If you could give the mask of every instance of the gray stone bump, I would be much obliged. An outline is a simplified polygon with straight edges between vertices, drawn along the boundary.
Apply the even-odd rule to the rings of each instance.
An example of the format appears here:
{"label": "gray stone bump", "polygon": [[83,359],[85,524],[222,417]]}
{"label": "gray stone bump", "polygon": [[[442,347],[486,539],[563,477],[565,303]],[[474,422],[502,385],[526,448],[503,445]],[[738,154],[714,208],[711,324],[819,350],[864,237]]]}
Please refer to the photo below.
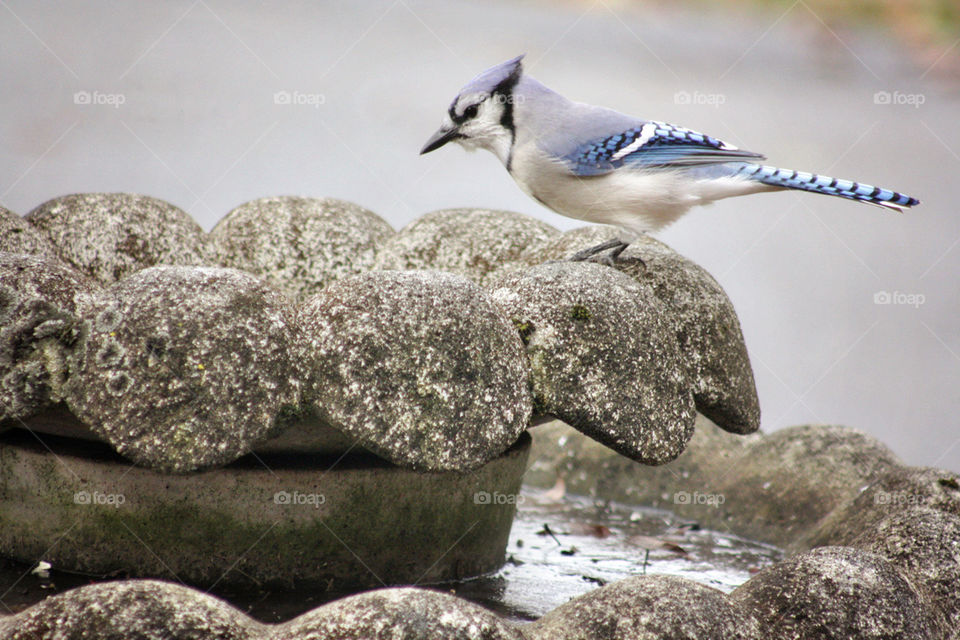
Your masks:
{"label": "gray stone bump", "polygon": [[62,196],[46,201],[27,214],[26,219],[49,242],[64,261],[103,284],[110,284],[138,270],[155,265],[200,265],[206,262],[205,235],[197,223],[181,209],[162,200],[144,195],[121,193],[84,193]]}
{"label": "gray stone bump", "polygon": [[782,545],[789,545],[813,528],[825,517],[854,496],[860,489],[894,468],[900,468],[900,460],[884,445],[872,436],[852,428],[834,425],[802,425],[779,430],[753,441],[748,451],[723,473],[703,480],[710,484],[703,490],[724,495],[726,499],[717,511],[728,519],[736,519],[741,535]]}
{"label": "gray stone bump", "polygon": [[929,596],[933,606],[943,614],[943,627],[960,630],[960,516],[919,505],[893,512],[874,526],[867,529],[851,541],[850,546],[872,552],[884,557],[913,579],[915,584],[925,590]]}
{"label": "gray stone bump", "polygon": [[488,293],[463,276],[436,271],[375,271],[336,281],[301,305],[301,323],[309,350],[310,383],[309,394],[314,408],[328,424],[355,438],[358,444],[399,465],[430,471],[462,471],[476,468],[513,444],[529,424],[532,402],[528,386],[529,370],[521,341],[513,325],[499,311]]}
{"label": "gray stone bump", "polygon": [[410,223],[385,243],[376,260],[376,269],[388,270],[435,269],[459,274],[481,284],[502,265],[517,260],[528,246],[539,243],[557,235],[558,231],[549,225],[532,217],[508,211],[465,208],[439,210],[428,213]]}
{"label": "gray stone bump", "polygon": [[[697,410],[721,427],[734,433],[745,434],[755,431],[760,426],[760,408],[752,370],[736,311],[723,289],[709,273],[665,244],[642,233],[621,255],[614,267],[649,287],[668,310],[683,356],[683,364],[693,385]],[[530,246],[521,256],[519,263],[530,264],[566,259],[578,252],[606,241],[621,237],[622,233],[617,227],[599,225],[575,229]],[[515,270],[517,265],[507,265],[506,270]]]}
{"label": "gray stone bump", "polygon": [[[746,437],[730,434],[701,416],[694,435],[684,452],[666,468],[632,466],[614,453],[594,446],[562,422],[534,429],[533,465],[526,481],[548,489],[562,475],[570,491],[606,500],[665,508],[709,526],[802,552],[814,546],[847,544],[869,524],[864,517],[877,510],[873,495],[858,499],[864,488],[904,469],[894,454],[876,439],[856,429],[833,425],[804,425],[791,427],[769,434],[757,433]],[[842,533],[815,535],[849,508],[850,520]],[[691,499],[695,496],[722,496],[722,500],[707,504]],[[889,514],[891,507],[882,505],[886,496],[881,493],[879,518]],[[950,475],[938,475],[930,479],[935,483]],[[936,484],[935,490],[949,491],[949,487]],[[923,502],[922,497],[906,498]]]}
{"label": "gray stone bump", "polygon": [[504,276],[490,287],[493,297],[523,339],[529,359],[536,414],[554,416],[623,455],[646,464],[664,464],[679,456],[692,436],[696,414],[691,389],[672,327],[662,304],[647,287],[610,268],[587,262],[557,262],[533,267]]}
{"label": "gray stone bump", "polygon": [[518,629],[482,607],[448,594],[435,591],[407,587],[381,589],[352,596],[322,606],[274,628],[266,637],[276,640],[351,640],[355,639],[386,640],[397,638],[407,640],[432,640],[440,638],[454,640],[523,640],[524,636]]}
{"label": "gray stone bump", "polygon": [[656,640],[668,638],[672,640],[759,640],[758,624],[741,604],[732,600],[724,592],[690,580],[670,575],[644,575],[625,579],[580,596],[555,609],[524,630],[529,640]]}
{"label": "gray stone bump", "polygon": [[73,374],[66,386],[66,400],[71,411],[117,451],[137,463],[157,470],[180,473],[225,464],[248,452],[254,444],[275,434],[279,416],[299,407],[302,375],[295,314],[288,300],[258,279],[239,270],[210,267],[157,266],[139,271],[98,294],[80,309],[87,337],[84,349],[74,357]]}
{"label": "gray stone bump", "polygon": [[60,259],[52,245],[31,225],[26,220],[10,210],[0,207],[0,251],[15,253],[21,253],[45,257],[56,260]]}
{"label": "gray stone bump", "polygon": [[82,341],[82,329],[77,310],[83,300],[99,288],[95,283],[57,260],[38,255],[17,254],[0,251],[0,425],[18,425],[31,416],[62,400],[63,386],[69,374],[68,357]]}
{"label": "gray stone bump", "polygon": [[927,640],[944,636],[937,618],[926,598],[895,566],[879,555],[847,547],[822,547],[792,557],[762,571],[732,592],[730,597],[750,611],[760,625],[760,637],[770,640],[801,638],[817,638],[843,640],[878,639]]}
{"label": "gray stone bump", "polygon": [[864,531],[875,526],[891,514],[915,506],[924,506],[960,517],[960,474],[945,469],[897,466],[887,470],[869,482],[863,483],[843,502],[799,538],[795,546],[801,548],[829,545],[848,545]]}
{"label": "gray stone bump", "polygon": [[241,269],[261,277],[293,300],[302,300],[316,293],[332,281],[371,269],[382,244],[394,235],[394,229],[378,215],[356,204],[332,198],[312,198],[288,196],[253,199],[233,209],[209,233],[211,259],[223,266]]}
{"label": "gray stone bump", "polygon": [[637,279],[650,285],[659,299],[669,308],[676,324],[675,329],[689,374],[694,383],[694,397],[698,410],[719,426],[734,433],[745,434],[756,431],[760,425],[760,408],[753,372],[737,314],[725,291],[705,269],[677,253],[667,245],[647,235],[641,235],[622,255],[618,268]]}
{"label": "gray stone bump", "polygon": [[155,580],[132,580],[94,584],[56,595],[14,616],[0,616],[0,636],[5,640],[60,640],[68,638],[95,638],[99,640],[344,640],[523,640],[524,636],[519,629],[483,608],[445,593],[418,588],[387,588],[348,597],[316,608],[286,623],[274,625],[261,624],[219,599],[187,587]]}
{"label": "gray stone bump", "polygon": [[91,638],[99,640],[195,640],[215,638],[219,640],[251,640],[264,637],[265,627],[218,598],[184,586],[156,580],[126,580],[94,584],[54,595],[16,615],[0,619],[0,637],[4,640],[53,640]]}

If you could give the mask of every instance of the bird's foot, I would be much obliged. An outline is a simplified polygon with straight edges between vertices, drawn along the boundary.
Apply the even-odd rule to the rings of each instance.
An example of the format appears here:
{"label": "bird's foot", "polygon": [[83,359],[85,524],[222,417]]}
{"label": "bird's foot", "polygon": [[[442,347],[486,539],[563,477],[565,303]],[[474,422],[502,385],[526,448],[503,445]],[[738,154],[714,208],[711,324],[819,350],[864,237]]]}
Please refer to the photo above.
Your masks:
{"label": "bird's foot", "polygon": [[569,258],[569,261],[588,261],[615,268],[619,265],[636,264],[646,267],[646,265],[642,259],[636,256],[622,257],[621,255],[630,244],[619,239],[613,239],[578,252]]}
{"label": "bird's foot", "polygon": [[[600,256],[598,261],[605,264],[612,265],[614,261],[630,244],[616,238],[580,251],[569,258],[569,261],[584,261],[591,260]],[[609,252],[604,255],[600,255]]]}

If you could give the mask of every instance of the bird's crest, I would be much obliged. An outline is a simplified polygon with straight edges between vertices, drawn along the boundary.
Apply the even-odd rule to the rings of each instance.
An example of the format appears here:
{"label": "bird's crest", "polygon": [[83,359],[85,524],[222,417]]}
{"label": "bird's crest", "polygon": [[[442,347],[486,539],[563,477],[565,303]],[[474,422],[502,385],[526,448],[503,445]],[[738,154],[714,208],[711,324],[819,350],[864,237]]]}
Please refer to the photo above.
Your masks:
{"label": "bird's crest", "polygon": [[467,95],[477,93],[484,93],[491,94],[499,89],[516,84],[523,72],[522,61],[525,53],[512,59],[494,66],[482,72],[476,76],[461,90],[460,95]]}

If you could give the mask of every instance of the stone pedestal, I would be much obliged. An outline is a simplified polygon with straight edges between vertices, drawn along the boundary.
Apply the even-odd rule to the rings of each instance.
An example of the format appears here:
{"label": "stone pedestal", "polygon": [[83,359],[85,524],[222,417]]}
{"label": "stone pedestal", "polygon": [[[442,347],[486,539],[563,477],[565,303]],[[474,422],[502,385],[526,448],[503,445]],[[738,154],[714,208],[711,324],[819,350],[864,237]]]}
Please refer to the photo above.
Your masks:
{"label": "stone pedestal", "polygon": [[318,583],[335,590],[378,587],[396,584],[427,584],[495,571],[502,563],[531,440],[526,433],[501,456],[472,473],[426,473],[404,470],[362,452],[336,456],[273,452],[247,456],[223,468],[187,475],[169,475],[134,466],[103,444],[43,435],[43,443],[25,430],[13,429],[0,435],[0,554],[32,564],[40,558],[59,568],[99,575],[167,578],[207,589],[216,584],[295,586]]}

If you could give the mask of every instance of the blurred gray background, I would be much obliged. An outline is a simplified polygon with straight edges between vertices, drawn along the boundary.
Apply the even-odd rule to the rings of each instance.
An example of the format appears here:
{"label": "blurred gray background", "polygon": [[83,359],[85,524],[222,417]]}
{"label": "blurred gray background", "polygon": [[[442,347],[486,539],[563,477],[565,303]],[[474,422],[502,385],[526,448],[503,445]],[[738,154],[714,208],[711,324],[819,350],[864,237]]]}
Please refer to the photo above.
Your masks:
{"label": "blurred gray background", "polygon": [[0,204],[22,214],[54,195],[87,191],[141,192],[167,200],[188,211],[206,230],[237,204],[261,196],[287,194],[342,197],[374,210],[398,229],[426,211],[462,205],[526,212],[565,230],[580,225],[548,211],[522,194],[493,156],[448,148],[421,158],[416,154],[459,88],[480,70],[526,51],[528,72],[568,97],[690,127],[768,155],[770,164],[870,182],[920,197],[923,206],[904,215],[822,196],[779,193],[730,200],[692,212],[658,237],[708,269],[726,289],[738,310],[757,379],[766,431],[803,423],[836,423],[857,427],[879,437],[907,462],[960,470],[960,310],[956,281],[960,260],[960,94],[957,81],[958,31],[933,0],[914,3],[886,21],[863,16],[864,3],[788,2],[713,2],[417,0],[349,2],[47,2],[0,0]]}

